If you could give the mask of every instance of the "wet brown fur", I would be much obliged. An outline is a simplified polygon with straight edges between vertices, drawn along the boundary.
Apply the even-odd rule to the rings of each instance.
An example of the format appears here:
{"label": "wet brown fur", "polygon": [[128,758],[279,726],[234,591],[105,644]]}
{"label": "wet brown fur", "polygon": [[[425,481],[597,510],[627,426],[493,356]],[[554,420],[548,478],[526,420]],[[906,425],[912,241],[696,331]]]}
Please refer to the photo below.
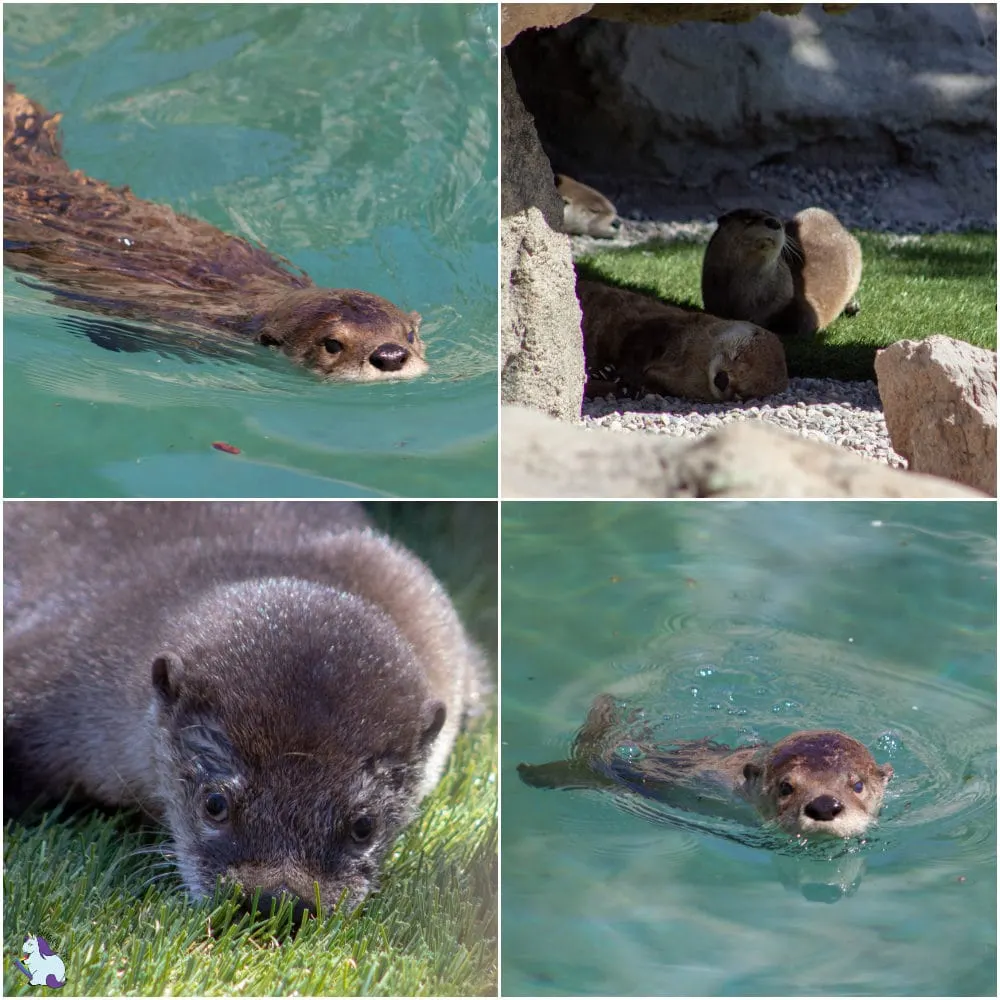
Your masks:
{"label": "wet brown fur", "polygon": [[[761,816],[794,836],[853,836],[863,834],[880,810],[886,785],[893,775],[891,764],[877,765],[864,744],[838,731],[800,731],[772,744],[736,749],[708,740],[677,741],[666,747],[653,743],[649,731],[636,742],[628,739],[627,720],[612,695],[598,696],[575,740],[570,759],[541,765],[519,765],[522,780],[539,788],[600,788],[620,792],[633,792],[697,812],[725,814],[725,797],[740,799],[753,806]],[[626,741],[636,753],[623,756],[618,751]]]}
{"label": "wet brown fur", "polygon": [[332,381],[368,381],[414,377],[427,370],[417,313],[406,313],[379,296],[364,291],[318,288],[304,272],[293,273],[288,263],[244,239],[226,234],[209,224],[135,196],[128,187],[117,188],[70,169],[63,158],[58,130],[59,118],[4,83],[4,264],[33,276],[62,303],[86,311],[178,327],[208,330],[277,347],[299,364]]}

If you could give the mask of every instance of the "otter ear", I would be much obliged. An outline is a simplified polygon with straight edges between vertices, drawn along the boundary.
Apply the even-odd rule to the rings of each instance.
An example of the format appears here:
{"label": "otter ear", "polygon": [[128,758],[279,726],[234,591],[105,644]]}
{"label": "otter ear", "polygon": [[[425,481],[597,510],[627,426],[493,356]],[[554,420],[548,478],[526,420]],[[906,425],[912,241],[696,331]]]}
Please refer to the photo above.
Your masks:
{"label": "otter ear", "polygon": [[423,705],[423,712],[424,728],[420,737],[420,744],[421,748],[427,748],[439,734],[447,717],[447,710],[445,704],[439,699],[430,699]]}
{"label": "otter ear", "polygon": [[744,765],[743,772],[744,777],[748,782],[752,782],[758,780],[762,774],[763,770],[761,766],[752,762],[750,762]]}
{"label": "otter ear", "polygon": [[167,651],[158,655],[153,661],[151,675],[154,688],[162,702],[167,706],[177,701],[184,674],[184,665],[179,655],[171,651]]}
{"label": "otter ear", "polygon": [[419,331],[419,328],[422,321],[422,315],[415,311],[408,314],[413,323],[416,330]]}
{"label": "otter ear", "polygon": [[878,769],[883,778],[883,782],[887,784],[894,774],[894,770],[891,764],[887,763],[878,767]]}

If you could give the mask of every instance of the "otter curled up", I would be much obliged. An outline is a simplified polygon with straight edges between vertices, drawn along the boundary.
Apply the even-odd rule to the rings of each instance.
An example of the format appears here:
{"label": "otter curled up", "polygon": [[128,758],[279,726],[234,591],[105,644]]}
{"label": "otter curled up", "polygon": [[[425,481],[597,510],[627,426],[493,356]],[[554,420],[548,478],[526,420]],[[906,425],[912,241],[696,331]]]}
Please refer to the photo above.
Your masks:
{"label": "otter curled up", "polygon": [[244,239],[226,234],[209,224],[137,197],[126,187],[116,188],[71,169],[63,159],[57,129],[59,118],[4,83],[4,264],[32,275],[63,304],[91,312],[177,327],[206,330],[275,347],[300,364],[329,381],[370,381],[416,377],[428,370],[419,334],[420,314],[406,313],[378,295],[358,290],[318,288],[305,273],[291,273],[281,260]]}

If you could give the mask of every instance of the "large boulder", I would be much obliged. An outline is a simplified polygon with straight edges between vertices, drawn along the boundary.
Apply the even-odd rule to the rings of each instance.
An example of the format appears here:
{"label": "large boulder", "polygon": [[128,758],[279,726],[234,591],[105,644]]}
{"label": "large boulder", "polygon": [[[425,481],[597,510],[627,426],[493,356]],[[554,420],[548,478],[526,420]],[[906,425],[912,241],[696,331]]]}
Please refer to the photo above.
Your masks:
{"label": "large boulder", "polygon": [[568,498],[723,497],[796,498],[864,497],[869,498],[974,498],[983,494],[945,480],[898,470],[860,458],[843,449],[805,439],[763,424],[735,423],[698,439],[680,440],[657,435],[632,434],[570,426],[526,409],[505,406],[502,410],[501,455],[502,495],[505,499],[539,497]]}
{"label": "large boulder", "polygon": [[[628,192],[641,190],[646,210],[674,205],[700,191],[716,204],[763,195],[753,169],[786,163],[805,168],[890,168],[901,171],[897,182],[873,193],[872,216],[892,219],[902,208],[931,227],[974,211],[977,218],[996,205],[996,6],[991,4],[860,4],[836,18],[812,4],[793,17],[765,13],[742,24],[691,22],[662,27],[606,20],[610,6],[596,5],[589,15],[552,31],[523,33],[506,50],[522,97],[536,120],[541,140],[555,167],[606,192],[623,210],[636,201]],[[689,5],[635,5],[640,12],[671,12]],[[770,190],[764,195],[773,211],[804,207],[779,205]],[[627,16],[633,5],[613,5]]]}
{"label": "large boulder", "polygon": [[575,292],[575,278],[569,237],[561,232],[563,207],[555,188],[552,169],[539,144],[532,122],[519,98],[504,57],[501,57],[502,131],[501,246],[501,397],[503,402],[529,406],[571,421],[580,416],[584,382],[584,364],[580,311]]}
{"label": "large boulder", "polygon": [[911,470],[942,476],[996,496],[997,477],[997,354],[938,334],[919,342],[903,340],[877,353],[875,367],[887,428],[895,451],[907,459]]}

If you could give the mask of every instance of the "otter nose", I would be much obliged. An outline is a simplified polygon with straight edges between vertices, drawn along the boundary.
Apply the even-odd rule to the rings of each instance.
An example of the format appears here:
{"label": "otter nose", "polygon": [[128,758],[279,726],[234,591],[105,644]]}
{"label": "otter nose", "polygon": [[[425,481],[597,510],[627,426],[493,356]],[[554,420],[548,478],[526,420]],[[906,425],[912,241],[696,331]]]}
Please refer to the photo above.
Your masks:
{"label": "otter nose", "polygon": [[832,820],[843,811],[844,806],[839,800],[830,795],[821,795],[809,802],[804,809],[806,815],[815,820],[824,822]]}
{"label": "otter nose", "polygon": [[384,343],[376,348],[369,357],[369,362],[376,368],[383,371],[396,371],[402,368],[409,356],[409,351],[401,345],[393,343]]}
{"label": "otter nose", "polygon": [[[257,907],[259,913],[266,916],[276,912],[287,897],[292,903],[293,911],[293,923],[297,925],[302,921],[305,916],[313,914],[313,907],[307,904],[295,893],[282,884],[272,890],[260,890]],[[250,894],[246,896],[247,907],[251,905],[253,896]]]}

